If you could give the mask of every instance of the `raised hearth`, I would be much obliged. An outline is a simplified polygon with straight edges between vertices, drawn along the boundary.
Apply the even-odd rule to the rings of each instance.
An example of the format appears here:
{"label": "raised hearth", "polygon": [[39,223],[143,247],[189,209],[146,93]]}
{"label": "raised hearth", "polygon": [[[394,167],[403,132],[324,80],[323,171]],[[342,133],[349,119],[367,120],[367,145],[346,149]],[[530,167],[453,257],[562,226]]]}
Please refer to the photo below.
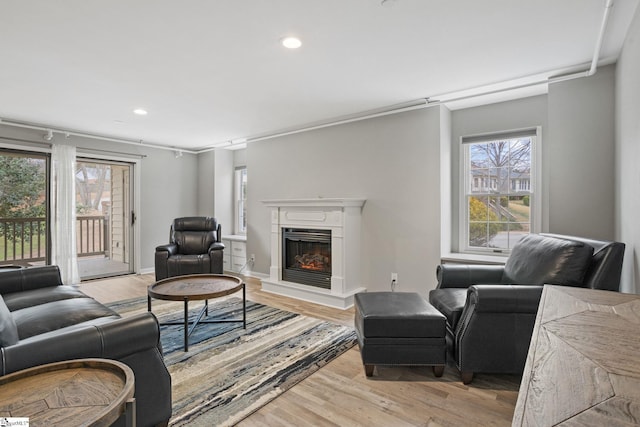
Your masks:
{"label": "raised hearth", "polygon": [[[365,200],[336,198],[330,199],[307,199],[267,200],[262,202],[271,208],[271,263],[269,279],[262,279],[262,287],[265,291],[325,305],[344,309],[353,305],[353,295],[366,289],[361,286],[360,273],[360,251],[361,213]],[[322,248],[322,242],[330,242],[326,248]]]}

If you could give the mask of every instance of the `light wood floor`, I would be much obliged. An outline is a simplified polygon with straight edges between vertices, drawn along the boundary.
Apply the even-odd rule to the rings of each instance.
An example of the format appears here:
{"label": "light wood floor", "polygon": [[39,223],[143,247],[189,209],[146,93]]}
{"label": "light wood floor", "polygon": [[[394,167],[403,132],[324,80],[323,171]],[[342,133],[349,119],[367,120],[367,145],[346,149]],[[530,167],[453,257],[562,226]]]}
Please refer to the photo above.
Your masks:
{"label": "light wood floor", "polygon": [[[442,378],[435,378],[429,367],[377,367],[373,377],[365,377],[358,348],[355,346],[238,424],[243,427],[260,426],[477,426],[509,426],[514,412],[520,380],[518,376],[498,375],[477,375],[469,386],[463,385],[455,368],[447,367]],[[247,285],[247,298],[256,302],[346,325],[353,326],[353,310],[340,310],[262,292],[259,279],[245,278]],[[104,303],[146,295],[146,288],[155,280],[151,273],[87,282],[80,285],[81,290]]]}

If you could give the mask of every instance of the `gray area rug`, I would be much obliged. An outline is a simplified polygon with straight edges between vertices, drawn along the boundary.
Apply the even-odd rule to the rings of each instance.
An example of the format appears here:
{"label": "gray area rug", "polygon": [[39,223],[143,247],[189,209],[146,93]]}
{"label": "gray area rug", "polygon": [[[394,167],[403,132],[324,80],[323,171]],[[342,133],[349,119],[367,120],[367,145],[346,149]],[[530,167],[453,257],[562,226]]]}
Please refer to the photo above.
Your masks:
{"label": "gray area rug", "polygon": [[[242,329],[242,323],[199,324],[189,338],[189,352],[183,352],[183,326],[161,326],[161,338],[165,360],[172,379],[173,414],[170,426],[220,426],[233,425],[252,413],[356,344],[354,328],[343,326],[247,301],[247,329]],[[209,318],[226,319],[242,318],[242,304],[239,298],[209,302]],[[183,321],[183,303],[154,300],[152,309],[161,322]],[[125,317],[146,310],[146,297],[108,304],[113,309]],[[203,302],[190,303],[190,317],[194,317],[202,306]]]}

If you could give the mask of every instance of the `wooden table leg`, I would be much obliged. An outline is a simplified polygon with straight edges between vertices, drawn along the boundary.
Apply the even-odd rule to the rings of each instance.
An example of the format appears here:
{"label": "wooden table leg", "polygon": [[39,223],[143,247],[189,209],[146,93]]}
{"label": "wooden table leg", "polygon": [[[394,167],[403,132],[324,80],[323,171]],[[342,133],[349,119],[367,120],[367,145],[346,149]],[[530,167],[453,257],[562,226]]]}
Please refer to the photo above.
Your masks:
{"label": "wooden table leg", "polygon": [[136,404],[135,397],[126,401],[125,408],[125,427],[136,427]]}

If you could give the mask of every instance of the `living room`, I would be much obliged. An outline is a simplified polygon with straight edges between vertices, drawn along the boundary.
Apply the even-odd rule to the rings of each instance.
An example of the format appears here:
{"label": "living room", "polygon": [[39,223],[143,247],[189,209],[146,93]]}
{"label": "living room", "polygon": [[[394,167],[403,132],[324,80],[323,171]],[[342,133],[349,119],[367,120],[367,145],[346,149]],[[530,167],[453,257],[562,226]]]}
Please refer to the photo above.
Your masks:
{"label": "living room", "polygon": [[[366,198],[362,214],[361,281],[368,291],[390,291],[390,272],[398,273],[398,291],[417,292],[426,297],[436,285],[435,269],[443,258],[458,258],[460,211],[460,138],[469,135],[532,127],[541,129],[542,205],[541,231],[621,241],[627,244],[620,291],[640,294],[640,263],[634,249],[640,242],[636,213],[640,206],[640,196],[637,191],[640,131],[637,118],[640,114],[640,12],[632,1],[633,14],[617,57],[599,65],[595,75],[548,84],[545,92],[485,105],[453,109],[441,104],[353,120],[300,132],[274,132],[273,136],[248,142],[244,150],[219,149],[196,152],[156,147],[152,144],[118,142],[108,138],[117,134],[105,134],[103,139],[64,133],[65,129],[92,131],[81,123],[65,124],[32,119],[33,129],[0,122],[0,142],[5,149],[40,149],[47,126],[56,129],[50,143],[73,145],[83,152],[126,158],[137,158],[139,191],[135,273],[153,272],[155,246],[167,243],[170,224],[177,217],[193,215],[215,215],[223,226],[223,234],[233,233],[234,214],[232,184],[235,167],[246,166],[248,174],[246,253],[255,255],[255,262],[246,268],[249,275],[260,279],[268,276],[271,263],[271,215],[265,201],[276,199],[343,198]],[[4,122],[19,121],[12,113],[11,106],[0,100],[0,116]],[[401,0],[389,10],[395,12],[404,5]],[[13,38],[2,33],[6,44]],[[596,27],[590,30],[595,39]]]}

